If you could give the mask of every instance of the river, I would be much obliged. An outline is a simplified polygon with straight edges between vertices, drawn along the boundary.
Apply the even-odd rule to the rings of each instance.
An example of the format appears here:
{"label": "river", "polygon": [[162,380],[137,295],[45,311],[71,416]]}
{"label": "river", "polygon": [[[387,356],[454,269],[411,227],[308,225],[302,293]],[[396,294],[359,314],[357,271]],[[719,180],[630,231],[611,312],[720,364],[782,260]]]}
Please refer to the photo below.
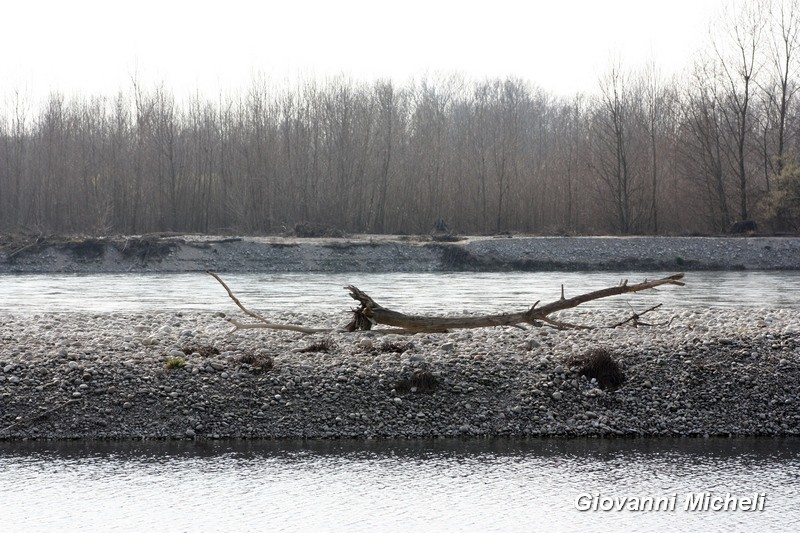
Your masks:
{"label": "river", "polygon": [[[487,531],[680,531],[791,531],[800,521],[800,440],[718,439],[562,440],[493,440],[271,442],[169,443],[0,443],[0,531]],[[706,491],[713,497],[764,495],[763,511],[685,511],[686,499]],[[579,511],[580,503],[599,494],[599,499],[663,497],[676,500],[675,510]]]}
{"label": "river", "polygon": [[[381,304],[394,309],[431,313],[470,310],[487,312],[525,308],[540,300],[545,303],[558,299],[563,284],[566,297],[615,285],[626,279],[633,283],[672,273],[597,272],[552,272],[532,273],[512,272],[508,273],[344,273],[229,274],[222,276],[240,300],[250,308],[263,311],[310,310],[329,313],[346,312],[354,303],[342,287],[352,284],[367,292]],[[201,310],[222,311],[234,309],[224,289],[211,277],[203,273],[176,274],[34,274],[0,275],[0,312],[151,312],[159,310]],[[582,308],[647,307],[659,302],[670,308],[734,307],[800,309],[800,271],[763,272],[759,271],[722,272],[688,272],[684,288],[670,287],[588,303]]]}
{"label": "river", "polygon": [[[0,531],[445,531],[547,531],[638,530],[793,531],[800,520],[800,439],[706,439],[447,440],[191,442],[0,442]],[[389,307],[435,313],[453,310],[494,311],[558,299],[562,283],[568,296],[613,285],[624,279],[641,281],[641,274],[599,273],[306,274],[231,274],[223,277],[251,309],[279,311],[302,307],[325,312],[343,312],[352,304],[342,286],[355,284]],[[153,312],[161,310],[232,311],[233,307],[224,290],[210,277],[200,273],[160,275],[0,275],[0,312],[25,313],[60,312]],[[687,286],[594,302],[589,305],[641,308],[660,302],[671,308],[731,307],[800,309],[800,272],[692,272],[687,277]],[[763,511],[685,511],[685,501],[704,496],[762,497]],[[580,511],[576,507],[592,498],[602,503],[650,497],[675,500],[675,510],[637,511]]]}

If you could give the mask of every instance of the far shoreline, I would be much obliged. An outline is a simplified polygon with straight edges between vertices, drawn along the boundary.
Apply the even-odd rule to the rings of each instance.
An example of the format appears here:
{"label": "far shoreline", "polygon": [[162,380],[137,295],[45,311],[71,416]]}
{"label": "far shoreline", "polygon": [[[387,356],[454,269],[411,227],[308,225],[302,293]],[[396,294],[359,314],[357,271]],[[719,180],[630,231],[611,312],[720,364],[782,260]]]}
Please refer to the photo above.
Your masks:
{"label": "far shoreline", "polygon": [[219,271],[226,272],[441,272],[465,271],[486,272],[524,271],[683,271],[800,270],[800,236],[694,236],[690,237],[630,236],[540,236],[516,235],[484,236],[449,236],[353,235],[341,237],[223,236],[166,234],[146,235],[95,237],[25,237],[0,235],[0,274],[29,273],[119,273]]}

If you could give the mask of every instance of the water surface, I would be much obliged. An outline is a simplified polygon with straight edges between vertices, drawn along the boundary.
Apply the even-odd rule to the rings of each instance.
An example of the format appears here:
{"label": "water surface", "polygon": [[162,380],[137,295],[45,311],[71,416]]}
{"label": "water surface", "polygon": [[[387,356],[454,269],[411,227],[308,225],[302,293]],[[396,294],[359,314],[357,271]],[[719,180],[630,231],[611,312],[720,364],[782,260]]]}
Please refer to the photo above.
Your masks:
{"label": "water surface", "polygon": [[[672,273],[598,272],[550,272],[532,273],[513,272],[509,273],[344,273],[224,274],[223,278],[246,306],[260,311],[314,310],[330,313],[346,311],[355,304],[343,287],[352,284],[367,292],[381,304],[394,309],[431,313],[471,311],[492,312],[524,309],[539,300],[544,304],[560,298],[563,284],[566,297],[616,285],[626,278],[631,283],[657,278]],[[44,274],[0,275],[0,312],[147,312],[157,310],[234,310],[233,305],[223,288],[211,277],[203,273],[175,274]],[[800,271],[745,272],[691,272],[686,275],[686,287],[669,286],[632,295],[624,295],[584,304],[584,308],[633,308],[641,310],[661,302],[667,308],[775,308],[800,309]]]}
{"label": "water surface", "polygon": [[[62,531],[85,530],[143,531],[532,531],[648,530],[789,531],[800,521],[800,439],[478,440],[375,441],[178,443],[0,443],[0,531]],[[612,497],[677,495],[678,507],[675,511],[633,511],[579,512],[574,502],[581,493],[598,493]],[[688,512],[681,509],[685,493],[704,491],[719,494],[767,493],[764,512]]]}

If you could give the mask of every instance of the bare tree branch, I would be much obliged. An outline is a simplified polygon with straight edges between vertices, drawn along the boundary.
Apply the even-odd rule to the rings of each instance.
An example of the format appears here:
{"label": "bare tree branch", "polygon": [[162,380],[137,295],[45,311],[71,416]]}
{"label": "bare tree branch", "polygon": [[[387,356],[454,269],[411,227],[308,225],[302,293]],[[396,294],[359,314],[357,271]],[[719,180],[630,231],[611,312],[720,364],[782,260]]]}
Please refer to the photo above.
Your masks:
{"label": "bare tree branch", "polygon": [[[570,298],[563,298],[538,308],[534,305],[527,311],[514,313],[465,317],[435,317],[408,315],[385,308],[376,302],[367,294],[354,286],[347,287],[352,298],[360,302],[360,306],[354,312],[354,319],[348,326],[347,330],[370,329],[373,324],[382,324],[396,327],[411,333],[425,333],[444,332],[454,329],[466,329],[499,326],[516,326],[523,324],[538,325],[541,321],[563,328],[582,328],[591,329],[591,327],[568,324],[551,319],[548,315],[564,310],[573,308],[587,302],[621,294],[637,292],[665,285],[683,286],[683,272],[665,278],[629,285],[625,279],[619,286],[599,290]],[[635,319],[631,318],[619,324],[620,325]]]}
{"label": "bare tree branch", "polygon": [[287,324],[280,324],[272,323],[259,315],[244,307],[224,281],[215,272],[207,271],[207,273],[213,277],[223,286],[234,303],[246,314],[254,318],[260,322],[259,324],[244,324],[234,319],[228,319],[228,322],[232,324],[234,328],[230,333],[242,329],[268,329],[293,331],[307,334],[312,333],[328,332],[333,331],[329,328],[310,328]]}
{"label": "bare tree branch", "polygon": [[[663,278],[631,285],[624,279],[619,286],[599,290],[569,298],[564,297],[563,286],[560,299],[538,308],[538,301],[527,311],[513,313],[464,317],[437,317],[409,315],[388,309],[375,302],[369,295],[354,286],[346,287],[351,297],[360,303],[359,307],[353,311],[353,320],[346,326],[346,331],[370,330],[378,324],[391,326],[392,329],[372,330],[384,334],[445,333],[453,329],[465,329],[504,326],[526,329],[521,324],[528,324],[538,327],[544,324],[560,329],[595,329],[595,327],[573,324],[550,318],[549,314],[576,307],[587,302],[616,295],[643,291],[665,285],[685,286],[683,272]],[[293,325],[272,323],[243,306],[230,289],[218,275],[209,271],[208,274],[212,276],[223,286],[234,303],[246,314],[256,319],[259,323],[245,324],[233,319],[227,319],[235,327],[231,332],[243,329],[269,329],[295,331],[302,333],[318,333],[335,331],[329,328],[312,328]],[[615,328],[630,322],[635,326],[650,325],[639,321],[641,316],[658,308],[659,304],[616,324],[606,327]]]}

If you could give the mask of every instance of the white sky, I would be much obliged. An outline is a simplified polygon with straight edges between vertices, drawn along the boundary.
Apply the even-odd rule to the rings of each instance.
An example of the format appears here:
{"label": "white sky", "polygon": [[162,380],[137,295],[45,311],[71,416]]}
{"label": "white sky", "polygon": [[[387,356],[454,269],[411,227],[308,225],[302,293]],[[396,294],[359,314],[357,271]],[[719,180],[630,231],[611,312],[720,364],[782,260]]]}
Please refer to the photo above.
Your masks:
{"label": "white sky", "polygon": [[255,75],[262,74],[279,81],[346,74],[356,79],[391,78],[399,82],[429,74],[460,72],[472,78],[517,76],[531,81],[551,92],[565,95],[596,90],[598,76],[606,69],[612,56],[619,56],[626,66],[642,65],[651,57],[666,76],[687,66],[706,40],[708,24],[725,0],[674,0],[657,2],[650,0],[485,0],[480,2],[440,0],[216,0],[4,0],[0,14],[0,96],[16,91],[36,98],[57,89],[67,94],[112,94],[129,87],[134,72],[145,85],[163,82],[179,96],[198,90],[209,95],[245,88]]}

